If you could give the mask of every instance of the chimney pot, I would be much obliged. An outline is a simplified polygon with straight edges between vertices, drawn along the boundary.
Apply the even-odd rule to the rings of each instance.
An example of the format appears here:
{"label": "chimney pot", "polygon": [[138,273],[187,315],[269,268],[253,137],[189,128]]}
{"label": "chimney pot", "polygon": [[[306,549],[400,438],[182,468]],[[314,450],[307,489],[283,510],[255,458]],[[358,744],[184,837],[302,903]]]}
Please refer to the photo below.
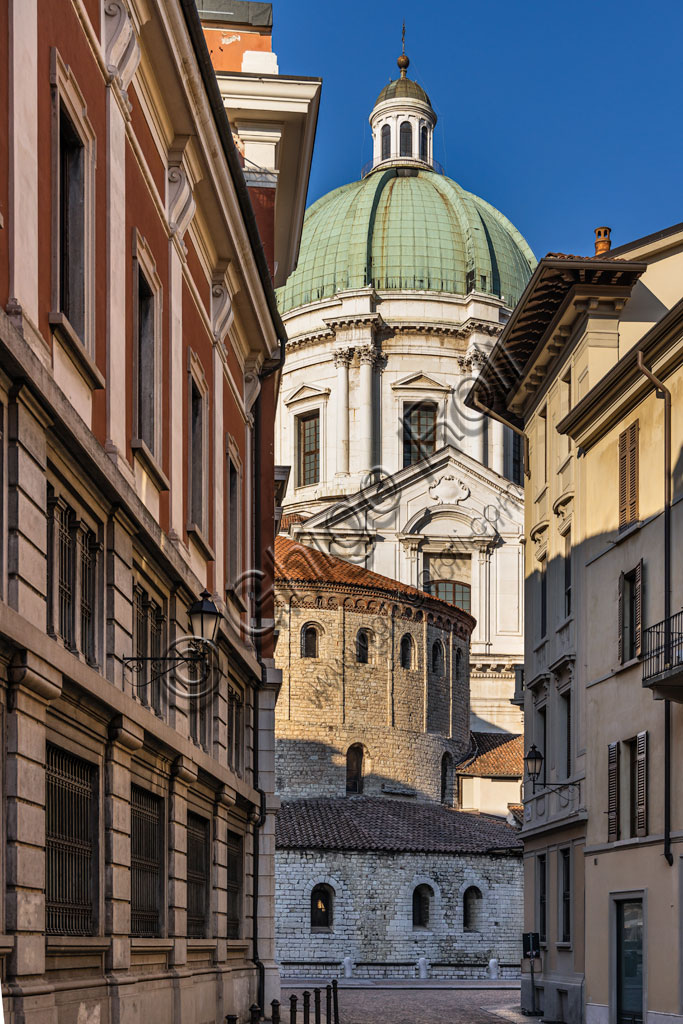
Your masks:
{"label": "chimney pot", "polygon": [[597,255],[609,251],[611,248],[611,227],[602,226],[595,229],[595,254]]}

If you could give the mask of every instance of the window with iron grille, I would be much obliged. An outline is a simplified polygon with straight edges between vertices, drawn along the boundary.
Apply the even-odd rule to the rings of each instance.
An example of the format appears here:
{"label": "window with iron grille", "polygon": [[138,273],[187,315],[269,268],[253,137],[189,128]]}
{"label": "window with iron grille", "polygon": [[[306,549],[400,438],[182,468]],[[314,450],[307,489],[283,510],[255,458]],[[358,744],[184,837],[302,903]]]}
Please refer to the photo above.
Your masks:
{"label": "window with iron grille", "polygon": [[228,830],[227,837],[227,938],[236,939],[240,937],[243,897],[243,839],[241,835]]}
{"label": "window with iron grille", "polygon": [[561,908],[560,933],[562,942],[567,943],[571,941],[571,850],[567,848],[560,850],[560,868]]}
{"label": "window with iron grille", "polygon": [[188,812],[187,819],[187,933],[188,937],[202,938],[206,935],[209,899],[209,824],[208,820],[192,812]]}
{"label": "window with iron grille", "polygon": [[547,863],[545,853],[537,856],[537,883],[538,923],[539,939],[541,943],[545,943],[547,939]]}
{"label": "window with iron grille", "polygon": [[48,743],[46,753],[46,930],[48,934],[82,936],[93,934],[95,929],[96,869],[95,863],[97,826],[97,771],[91,764],[60,748]]}
{"label": "window with iron grille", "polygon": [[408,405],[404,414],[403,437],[403,467],[408,467],[433,454],[436,449],[436,419],[437,409],[435,403],[425,402]]}
{"label": "window with iron grille", "polygon": [[[137,696],[143,704],[151,708],[158,714],[162,714],[163,668],[161,661],[164,649],[166,620],[161,604],[152,598],[147,590],[136,583],[133,588],[133,656],[142,660],[134,666],[134,676]],[[151,657],[153,661],[145,661]]]}
{"label": "window with iron grille", "polygon": [[90,664],[95,663],[95,640],[94,636],[95,614],[95,564],[96,554],[94,533],[90,529],[85,528],[80,531],[80,615],[81,619],[80,640],[80,649]]}
{"label": "window with iron grille", "polygon": [[319,482],[320,476],[320,411],[316,411],[297,417],[298,473],[298,486],[308,486]]}
{"label": "window with iron grille", "polygon": [[236,774],[241,775],[243,767],[244,720],[244,705],[242,693],[232,687],[228,687],[228,764]]}
{"label": "window with iron grille", "polygon": [[162,904],[163,867],[162,826],[163,801],[155,795],[133,784],[131,788],[131,934],[140,937],[152,937],[160,934],[160,908]]}
{"label": "window with iron grille", "polygon": [[188,708],[190,736],[194,743],[208,751],[210,743],[210,716],[212,707],[211,690],[204,672],[200,664],[191,661],[187,663],[186,671],[188,690]]}
{"label": "window with iron grille", "polygon": [[49,632],[61,639],[68,648],[73,648],[73,592],[74,574],[73,511],[65,502],[51,495],[48,502],[48,556],[47,560]]}

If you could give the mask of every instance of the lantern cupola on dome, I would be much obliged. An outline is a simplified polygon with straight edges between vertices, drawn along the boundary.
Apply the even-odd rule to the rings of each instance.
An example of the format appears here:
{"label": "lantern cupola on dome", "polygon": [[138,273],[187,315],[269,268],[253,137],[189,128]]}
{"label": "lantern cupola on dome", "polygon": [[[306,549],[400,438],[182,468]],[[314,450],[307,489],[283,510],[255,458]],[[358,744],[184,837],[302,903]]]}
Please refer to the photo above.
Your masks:
{"label": "lantern cupola on dome", "polygon": [[373,158],[363,171],[363,176],[376,170],[393,166],[440,170],[433,157],[433,134],[437,118],[427,94],[419,84],[406,76],[410,61],[405,52],[405,24],[403,30],[403,50],[397,61],[401,77],[389,82],[380,93],[370,116],[373,144]]}

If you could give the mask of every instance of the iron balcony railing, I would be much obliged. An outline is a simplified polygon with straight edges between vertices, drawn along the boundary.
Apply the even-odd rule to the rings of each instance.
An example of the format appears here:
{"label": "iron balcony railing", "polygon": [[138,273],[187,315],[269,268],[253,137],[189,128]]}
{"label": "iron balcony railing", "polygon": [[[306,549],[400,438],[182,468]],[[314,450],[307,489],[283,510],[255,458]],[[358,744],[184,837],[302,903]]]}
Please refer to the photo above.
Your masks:
{"label": "iron balcony railing", "polygon": [[398,154],[392,154],[387,157],[378,157],[374,158],[365,164],[361,170],[361,178],[365,177],[376,167],[382,165],[386,165],[387,167],[398,166],[414,167],[418,169],[423,169],[426,167],[441,175],[445,175],[445,169],[436,159],[425,159],[409,156],[402,156]]}
{"label": "iron balcony railing", "polygon": [[683,611],[679,611],[667,619],[651,626],[644,631],[643,638],[643,683],[675,668],[680,667],[683,671]]}

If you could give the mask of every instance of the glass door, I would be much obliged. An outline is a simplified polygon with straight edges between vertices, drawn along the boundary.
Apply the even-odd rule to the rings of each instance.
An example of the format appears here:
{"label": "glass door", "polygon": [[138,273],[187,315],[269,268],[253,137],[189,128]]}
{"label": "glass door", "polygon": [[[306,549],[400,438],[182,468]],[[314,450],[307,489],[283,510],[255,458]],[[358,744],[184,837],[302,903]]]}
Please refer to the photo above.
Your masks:
{"label": "glass door", "polygon": [[635,899],[617,902],[617,1024],[642,1024],[643,1020],[643,911],[642,900]]}

